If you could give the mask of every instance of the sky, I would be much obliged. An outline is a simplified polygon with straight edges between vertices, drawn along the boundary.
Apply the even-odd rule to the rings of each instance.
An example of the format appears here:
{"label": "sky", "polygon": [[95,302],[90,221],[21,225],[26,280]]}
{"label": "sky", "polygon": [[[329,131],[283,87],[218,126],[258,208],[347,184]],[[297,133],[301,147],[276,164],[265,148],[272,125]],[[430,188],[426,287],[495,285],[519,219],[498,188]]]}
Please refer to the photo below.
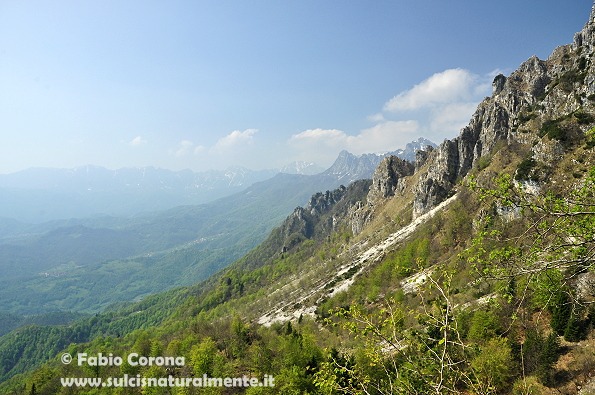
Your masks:
{"label": "sky", "polygon": [[110,168],[154,166],[173,170],[190,169],[197,171],[242,166],[255,170],[279,168],[297,159],[328,167],[343,148],[355,154],[393,151],[422,136],[438,143],[455,136],[467,124],[478,103],[491,93],[491,82],[497,73],[509,74],[533,54],[545,60],[556,46],[572,43],[573,35],[586,24],[592,4],[591,0],[503,0],[496,2],[469,0],[436,1],[275,0],[166,0],[37,1],[0,0],[0,173],[10,173],[33,167],[71,168],[90,164]]}

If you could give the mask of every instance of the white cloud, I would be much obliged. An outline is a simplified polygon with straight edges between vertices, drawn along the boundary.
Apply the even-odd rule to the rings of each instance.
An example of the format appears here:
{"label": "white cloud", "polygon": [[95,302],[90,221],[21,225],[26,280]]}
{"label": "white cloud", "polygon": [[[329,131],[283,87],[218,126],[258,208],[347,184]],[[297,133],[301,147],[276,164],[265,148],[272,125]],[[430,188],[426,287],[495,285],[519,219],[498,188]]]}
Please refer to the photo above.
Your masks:
{"label": "white cloud", "polygon": [[130,146],[137,147],[143,145],[147,143],[147,140],[143,139],[140,135],[133,139],[128,143]]}
{"label": "white cloud", "polygon": [[420,130],[418,122],[414,120],[408,120],[404,121],[387,121],[374,125],[373,127],[362,130],[357,136],[350,136],[348,139],[348,146],[350,151],[357,154],[375,152],[383,152],[392,151],[405,146],[409,142],[419,137]]}
{"label": "white cloud", "polygon": [[491,94],[491,86],[494,76],[500,73],[499,69],[485,75],[477,75],[463,69],[457,68],[436,73],[408,90],[401,92],[384,104],[383,111],[386,118],[398,118],[405,113],[419,122],[420,135],[436,142],[455,137],[463,127],[467,125],[478,104],[487,96]]}
{"label": "white cloud", "polygon": [[409,90],[400,93],[388,101],[384,106],[384,110],[390,112],[395,112],[420,109],[442,104],[463,101],[468,101],[473,98],[477,84],[478,76],[466,70],[460,69],[450,69],[433,75],[415,86]]}
{"label": "white cloud", "polygon": [[433,112],[430,121],[430,129],[432,132],[459,131],[468,124],[470,119],[477,107],[477,103],[451,103],[443,106]]}
{"label": "white cloud", "polygon": [[290,143],[305,144],[305,145],[320,144],[328,147],[332,147],[336,148],[345,145],[347,138],[347,136],[345,132],[335,129],[322,129],[318,128],[304,131],[300,133],[291,136]]}
{"label": "white cloud", "polygon": [[[292,136],[287,142],[288,147],[292,152],[292,156],[291,160],[300,160],[311,161],[324,166],[330,165],[337,155],[342,149],[346,149],[348,137],[346,133],[340,130],[334,129],[324,129],[318,128],[306,130]],[[291,161],[288,158],[287,162]]]}
{"label": "white cloud", "polygon": [[230,133],[224,137],[218,140],[214,147],[215,150],[227,149],[236,146],[241,145],[252,144],[254,136],[258,130],[256,129],[247,129],[243,131],[236,130]]}
{"label": "white cloud", "polygon": [[367,117],[368,121],[375,123],[378,123],[386,121],[384,114],[380,113],[378,113],[370,115]]}
{"label": "white cloud", "polygon": [[191,141],[187,140],[183,140],[178,144],[178,148],[175,149],[173,153],[176,157],[183,157],[193,152],[194,148],[194,143]]}
{"label": "white cloud", "polygon": [[353,135],[337,129],[310,129],[294,135],[288,140],[288,144],[300,159],[317,161],[323,165],[332,161],[340,150],[345,149],[355,154],[393,151],[420,137],[425,137],[438,143],[444,139],[455,137],[468,122],[480,101],[491,92],[491,83],[498,70],[483,76],[477,75],[463,69],[457,68],[436,73],[408,90],[401,92],[385,103],[381,111],[366,117],[373,126],[361,130]]}
{"label": "white cloud", "polygon": [[357,135],[350,135],[341,130],[333,129],[310,129],[294,135],[289,139],[288,144],[298,152],[296,156],[324,164],[334,159],[340,150],[344,149],[352,153],[357,154],[392,151],[403,146],[417,137],[419,133],[419,124],[415,121],[385,121],[374,126],[360,131]]}

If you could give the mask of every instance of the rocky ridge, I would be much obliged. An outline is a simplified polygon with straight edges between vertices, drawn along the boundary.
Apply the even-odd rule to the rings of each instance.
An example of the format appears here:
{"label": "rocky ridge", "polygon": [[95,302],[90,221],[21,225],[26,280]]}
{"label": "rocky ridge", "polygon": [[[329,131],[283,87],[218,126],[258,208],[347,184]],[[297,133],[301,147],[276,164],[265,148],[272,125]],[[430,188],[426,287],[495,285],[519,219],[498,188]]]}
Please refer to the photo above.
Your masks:
{"label": "rocky ridge", "polygon": [[[556,48],[546,61],[532,56],[507,77],[501,74],[494,78],[492,95],[479,104],[469,123],[456,138],[445,141],[436,148],[430,146],[416,152],[414,160],[404,160],[393,155],[387,155],[380,160],[368,184],[360,183],[354,195],[352,185],[314,195],[306,207],[297,209],[284,225],[287,236],[298,229],[301,236],[308,238],[316,237],[315,227],[325,223],[323,234],[342,225],[349,226],[355,236],[361,233],[390,199],[401,199],[412,212],[412,221],[377,245],[393,246],[409,234],[403,230],[423,222],[439,209],[456,199],[458,183],[473,170],[485,163],[501,148],[528,154],[527,158],[546,167],[556,161],[572,141],[581,141],[587,128],[595,119],[595,86],[595,5],[589,20],[581,32],[577,33],[572,44]],[[338,271],[328,282],[335,283],[351,266]],[[530,181],[538,186],[539,177],[544,180],[547,173],[525,176],[538,178]],[[363,252],[356,261],[362,264],[370,259]],[[354,275],[342,280],[346,288],[353,281]],[[349,153],[340,154],[341,163],[347,163]],[[277,320],[270,311],[265,321]],[[286,318],[296,316],[290,311],[285,311]],[[376,251],[374,244],[365,251]]]}
{"label": "rocky ridge", "polygon": [[[558,47],[547,60],[541,60],[535,56],[531,57],[509,76],[497,75],[493,82],[493,94],[480,103],[469,123],[455,139],[445,141],[431,152],[421,154],[418,159],[423,160],[423,166],[417,166],[419,177],[414,187],[413,217],[418,217],[453,194],[457,184],[481,159],[493,153],[499,144],[509,145],[517,143],[538,143],[537,136],[529,131],[541,128],[549,122],[557,122],[563,117],[575,115],[579,124],[584,113],[593,110],[595,97],[595,64],[593,60],[595,48],[595,7],[588,22],[582,30],[575,35],[573,44]],[[543,160],[552,160],[563,148],[563,138],[553,138],[551,144],[536,144],[532,153]],[[545,154],[546,149],[552,151],[550,155]],[[585,132],[578,129],[577,133]]]}

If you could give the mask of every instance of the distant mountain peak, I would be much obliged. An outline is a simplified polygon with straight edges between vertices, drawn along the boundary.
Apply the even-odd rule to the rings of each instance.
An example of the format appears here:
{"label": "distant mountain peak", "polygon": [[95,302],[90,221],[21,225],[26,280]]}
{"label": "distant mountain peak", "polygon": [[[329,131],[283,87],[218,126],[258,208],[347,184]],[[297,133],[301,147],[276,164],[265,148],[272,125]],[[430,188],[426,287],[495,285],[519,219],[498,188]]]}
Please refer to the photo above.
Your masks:
{"label": "distant mountain peak", "polygon": [[405,148],[397,150],[391,153],[393,155],[410,162],[415,162],[416,154],[419,151],[427,151],[428,147],[435,148],[438,146],[431,141],[425,138],[421,137],[416,140],[406,144]]}
{"label": "distant mountain peak", "polygon": [[342,150],[331,167],[324,172],[324,174],[336,177],[342,182],[347,184],[360,179],[371,179],[377,167],[384,158],[390,156],[396,156],[404,160],[414,163],[417,151],[425,150],[429,147],[435,148],[438,145],[425,138],[421,137],[416,140],[407,144],[404,149],[400,149],[395,151],[379,154],[380,153],[369,153],[358,155],[353,154],[346,150]]}
{"label": "distant mountain peak", "polygon": [[315,163],[306,161],[295,161],[286,165],[279,169],[279,172],[287,174],[313,175],[320,173],[325,170]]}

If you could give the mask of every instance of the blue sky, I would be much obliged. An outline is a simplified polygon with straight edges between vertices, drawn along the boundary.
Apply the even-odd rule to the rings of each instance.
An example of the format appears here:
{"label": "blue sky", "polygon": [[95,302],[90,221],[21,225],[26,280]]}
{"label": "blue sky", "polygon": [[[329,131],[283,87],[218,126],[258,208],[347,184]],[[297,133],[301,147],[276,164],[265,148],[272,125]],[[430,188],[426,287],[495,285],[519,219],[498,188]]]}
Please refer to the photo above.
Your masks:
{"label": "blue sky", "polygon": [[422,135],[437,142],[456,136],[482,98],[491,94],[491,82],[496,72],[508,74],[533,54],[545,59],[556,46],[569,43],[587,20],[592,4],[589,0],[564,1],[431,1],[308,1],[223,1],[121,1],[33,1],[0,0],[0,174],[32,167],[73,167],[91,164],[112,168],[152,166],[173,169],[220,169],[238,165],[256,169],[280,167],[294,160],[314,161],[323,166],[329,166],[343,148],[357,154],[393,150]]}

